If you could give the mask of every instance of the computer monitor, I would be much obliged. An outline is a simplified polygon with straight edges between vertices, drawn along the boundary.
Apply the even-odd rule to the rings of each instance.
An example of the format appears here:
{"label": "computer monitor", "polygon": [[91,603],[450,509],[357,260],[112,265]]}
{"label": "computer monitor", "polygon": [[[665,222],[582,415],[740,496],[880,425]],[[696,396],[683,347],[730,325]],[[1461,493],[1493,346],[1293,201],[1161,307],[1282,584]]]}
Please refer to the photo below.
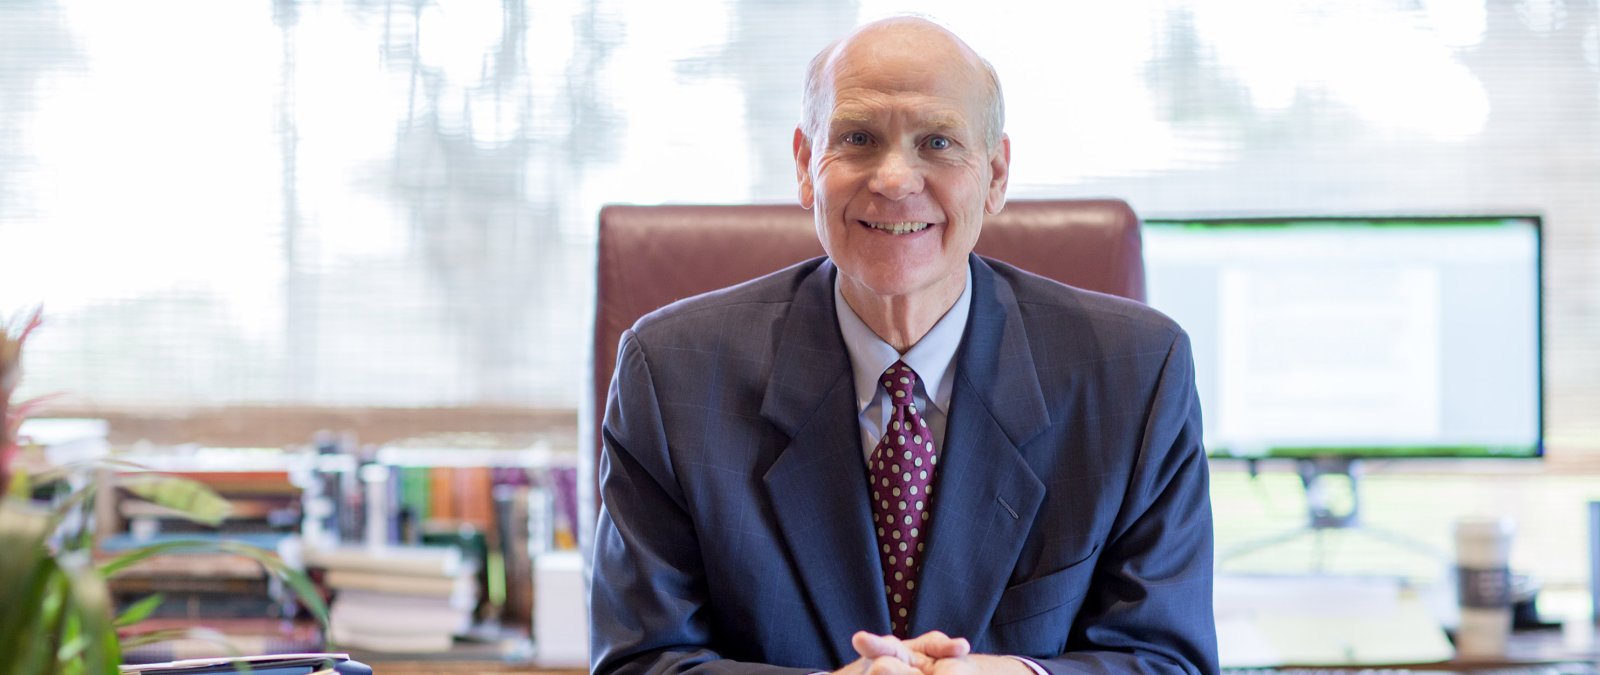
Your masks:
{"label": "computer monitor", "polygon": [[1180,322],[1191,337],[1208,452],[1215,457],[1268,458],[1539,457],[1543,446],[1540,219],[1534,216],[1486,217],[1277,218],[1147,219],[1143,233],[1149,304]]}

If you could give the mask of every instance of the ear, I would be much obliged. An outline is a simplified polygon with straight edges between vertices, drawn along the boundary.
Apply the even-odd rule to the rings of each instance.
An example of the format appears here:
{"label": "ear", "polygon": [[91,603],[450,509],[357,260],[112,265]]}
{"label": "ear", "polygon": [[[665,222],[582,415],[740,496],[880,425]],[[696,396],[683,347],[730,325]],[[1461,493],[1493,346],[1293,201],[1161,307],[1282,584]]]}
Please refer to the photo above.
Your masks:
{"label": "ear", "polygon": [[814,187],[811,173],[810,162],[812,153],[809,139],[798,125],[793,135],[793,146],[799,190],[799,200],[802,207],[809,210],[814,206]]}
{"label": "ear", "polygon": [[985,202],[986,213],[993,215],[998,213],[1004,208],[1009,178],[1010,149],[1009,136],[1003,134],[989,161],[991,173],[991,178]]}

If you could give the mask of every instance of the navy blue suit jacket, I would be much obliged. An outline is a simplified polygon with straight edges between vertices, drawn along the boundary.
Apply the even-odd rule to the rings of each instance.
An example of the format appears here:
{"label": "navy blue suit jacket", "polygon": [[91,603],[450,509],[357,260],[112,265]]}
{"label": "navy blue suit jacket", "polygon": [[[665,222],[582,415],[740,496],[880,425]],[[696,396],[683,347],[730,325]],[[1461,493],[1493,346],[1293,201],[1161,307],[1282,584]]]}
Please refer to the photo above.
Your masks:
{"label": "navy blue suit jacket", "polygon": [[[831,671],[856,659],[849,640],[854,631],[891,632],[873,530],[850,364],[835,317],[832,264],[821,257],[738,286],[678,302],[643,318],[622,339],[604,421],[600,517],[596,535],[592,591],[591,658],[594,672],[754,671],[776,667]],[[972,256],[973,305],[960,347],[924,562],[910,623],[912,635],[935,629],[970,639],[976,652],[1030,656],[1052,672],[1215,672],[1217,665],[1212,600],[1212,531],[1207,472],[1189,342],[1176,323],[1139,303],[1064,286],[995,261]]]}

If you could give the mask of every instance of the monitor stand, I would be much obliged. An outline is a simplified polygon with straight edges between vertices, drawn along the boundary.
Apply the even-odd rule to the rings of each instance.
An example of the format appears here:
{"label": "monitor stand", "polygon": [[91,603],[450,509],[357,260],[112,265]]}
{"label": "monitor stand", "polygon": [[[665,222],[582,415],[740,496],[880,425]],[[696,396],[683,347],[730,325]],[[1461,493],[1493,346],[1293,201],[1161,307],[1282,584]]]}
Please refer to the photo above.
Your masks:
{"label": "monitor stand", "polygon": [[[1314,537],[1313,572],[1322,573],[1326,562],[1325,538],[1329,531],[1359,532],[1374,539],[1416,552],[1442,563],[1447,563],[1449,558],[1446,553],[1416,539],[1396,532],[1363,525],[1360,520],[1359,458],[1331,456],[1296,459],[1296,466],[1306,494],[1307,525],[1238,545],[1219,553],[1219,564],[1248,554],[1292,541],[1307,535]],[[1349,509],[1341,512],[1334,509],[1333,489],[1326,477],[1341,476],[1347,479]]]}

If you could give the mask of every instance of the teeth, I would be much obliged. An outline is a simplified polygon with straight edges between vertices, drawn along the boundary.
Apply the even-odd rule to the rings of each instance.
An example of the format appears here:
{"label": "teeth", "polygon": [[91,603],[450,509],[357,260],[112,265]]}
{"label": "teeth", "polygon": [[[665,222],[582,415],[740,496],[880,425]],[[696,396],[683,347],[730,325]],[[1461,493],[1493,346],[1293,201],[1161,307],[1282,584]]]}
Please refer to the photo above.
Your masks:
{"label": "teeth", "polygon": [[906,222],[884,223],[862,221],[867,225],[872,228],[896,234],[905,234],[920,231],[928,227],[928,223],[918,222]]}

